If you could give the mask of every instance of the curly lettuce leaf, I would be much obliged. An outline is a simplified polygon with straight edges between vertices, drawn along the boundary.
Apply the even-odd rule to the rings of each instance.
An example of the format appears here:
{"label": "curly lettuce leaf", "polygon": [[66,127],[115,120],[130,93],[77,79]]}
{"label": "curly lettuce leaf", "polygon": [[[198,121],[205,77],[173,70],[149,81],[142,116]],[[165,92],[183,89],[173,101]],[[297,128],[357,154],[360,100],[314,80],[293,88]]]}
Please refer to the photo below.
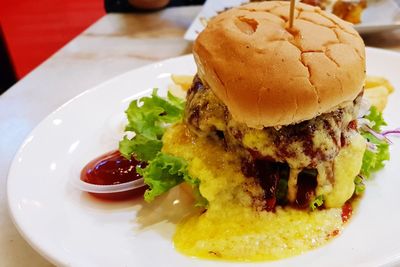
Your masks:
{"label": "curly lettuce leaf", "polygon": [[125,136],[119,143],[119,150],[122,155],[127,158],[130,158],[133,153],[137,159],[141,161],[149,161],[155,158],[157,154],[162,148],[162,141],[157,139],[150,139],[140,134],[136,134],[131,140]]}
{"label": "curly lettuce leaf", "polygon": [[[360,175],[356,176],[354,180],[355,187],[354,194],[357,195],[361,195],[365,190],[364,179],[367,179],[371,177],[372,173],[377,171],[383,168],[386,161],[390,159],[389,146],[388,141],[379,139],[370,132],[362,128],[361,127],[360,133],[364,138],[376,148],[374,152],[369,149],[366,149],[363,156],[362,164],[360,172]],[[388,125],[383,118],[382,113],[378,111],[375,106],[371,106],[369,114],[362,117],[372,122],[372,130],[378,133],[381,131],[381,127]]]}
{"label": "curly lettuce leaf", "polygon": [[378,111],[376,107],[375,106],[371,106],[370,110],[368,115],[364,116],[364,117],[373,123],[372,129],[377,132],[380,132],[382,126],[387,126],[387,124],[383,118],[382,113]]}
{"label": "curly lettuce leaf", "polygon": [[154,89],[150,97],[142,97],[141,99],[132,101],[125,112],[128,119],[128,123],[126,126],[125,131],[131,131],[140,134],[149,139],[156,139],[160,140],[165,130],[165,123],[174,123],[182,119],[182,116],[184,108],[184,101],[177,98],[170,93],[168,93],[167,99],[161,97],[157,95],[157,89]]}
{"label": "curly lettuce leaf", "polygon": [[186,180],[190,181],[193,179],[189,177],[187,169],[187,162],[181,158],[173,156],[163,153],[158,153],[156,157],[151,161],[147,167],[143,169],[137,168],[138,173],[142,175],[145,183],[150,187],[145,193],[144,197],[146,201],[152,201],[156,197],[166,192],[172,188]]}
{"label": "curly lettuce leaf", "polygon": [[[362,165],[360,173],[363,177],[368,178],[370,177],[372,173],[378,171],[384,167],[386,161],[390,159],[389,146],[386,140],[381,140],[369,132],[365,131],[361,131],[362,136],[369,142],[376,146],[376,151],[371,151],[367,149],[364,154],[363,159]],[[378,111],[376,107],[372,106],[368,115],[363,117],[367,119],[372,122],[373,126],[372,127],[373,130],[379,133],[382,126],[386,126],[387,124],[383,118],[382,113]],[[359,193],[364,190],[359,184]],[[356,185],[357,187],[357,181],[355,181]]]}
{"label": "curly lettuce leaf", "polygon": [[193,191],[194,196],[196,201],[195,206],[198,207],[207,207],[208,203],[208,200],[204,197],[202,195],[199,188],[200,184],[200,180],[197,179],[195,184],[192,185]]}
{"label": "curly lettuce leaf", "polygon": [[179,110],[179,113],[177,117],[180,119],[182,118],[183,111],[185,107],[186,102],[185,100],[180,98],[180,97],[175,96],[169,91],[168,90],[167,97],[168,101],[176,108]]}
{"label": "curly lettuce leaf", "polygon": [[205,206],[207,203],[206,199],[201,196],[199,189],[200,180],[192,178],[188,173],[188,169],[187,162],[182,158],[170,155],[160,152],[149,164],[145,169],[137,168],[138,173],[142,175],[146,184],[149,185],[149,189],[145,193],[144,197],[146,201],[151,201],[158,196],[170,190],[170,189],[183,182],[187,182],[188,184],[192,185],[194,194],[197,201],[196,206]]}
{"label": "curly lettuce leaf", "polygon": [[310,209],[313,211],[319,207],[323,205],[324,201],[324,195],[320,195],[316,197],[310,204]]}
{"label": "curly lettuce leaf", "polygon": [[357,175],[354,181],[355,185],[355,192],[353,192],[357,195],[361,195],[365,190],[365,186],[362,176],[358,175],[358,177]]}
{"label": "curly lettuce leaf", "polygon": [[128,119],[128,123],[125,128],[125,131],[130,131],[135,133],[134,137],[130,139],[126,136],[119,142],[119,149],[122,155],[129,159],[133,153],[138,160],[149,161],[154,159],[158,152],[160,152],[162,147],[162,143],[161,139],[165,130],[166,124],[178,122],[182,119],[185,101],[174,96],[168,92],[167,98],[163,98],[157,95],[157,89],[154,89],[151,96],[132,101],[125,112]]}
{"label": "curly lettuce leaf", "polygon": [[373,172],[375,172],[383,168],[385,164],[385,161],[390,160],[389,145],[385,140],[380,140],[370,133],[364,132],[360,134],[362,134],[364,138],[368,141],[376,145],[378,151],[374,152],[367,149],[364,154],[362,164],[361,170],[360,172],[364,177],[369,178]]}

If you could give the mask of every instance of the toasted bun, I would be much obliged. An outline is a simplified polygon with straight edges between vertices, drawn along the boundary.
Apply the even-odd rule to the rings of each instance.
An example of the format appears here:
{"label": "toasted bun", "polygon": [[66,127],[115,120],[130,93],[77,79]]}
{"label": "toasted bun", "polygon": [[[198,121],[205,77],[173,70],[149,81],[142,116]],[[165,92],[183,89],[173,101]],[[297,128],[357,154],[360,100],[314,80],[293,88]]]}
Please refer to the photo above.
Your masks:
{"label": "toasted bun", "polygon": [[247,4],[224,12],[212,19],[194,43],[194,55],[200,77],[227,106],[235,120],[246,123],[250,127],[258,128],[291,124],[310,119],[322,113],[328,112],[349,101],[353,101],[362,90],[365,77],[365,49],[363,41],[350,24],[319,8],[299,3],[296,4],[294,27],[288,31],[289,2],[272,1]]}

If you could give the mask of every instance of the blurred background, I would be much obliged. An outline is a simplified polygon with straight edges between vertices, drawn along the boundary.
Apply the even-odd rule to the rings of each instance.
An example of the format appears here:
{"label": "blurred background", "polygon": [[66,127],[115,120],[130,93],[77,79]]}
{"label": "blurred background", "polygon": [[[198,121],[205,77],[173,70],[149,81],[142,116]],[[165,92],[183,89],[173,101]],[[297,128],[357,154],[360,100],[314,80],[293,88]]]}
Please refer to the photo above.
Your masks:
{"label": "blurred background", "polygon": [[0,93],[8,88],[17,81],[23,77],[94,22],[105,14],[104,3],[100,0],[21,0],[17,1],[13,0],[0,0]]}
{"label": "blurred background", "polygon": [[[116,13],[153,12],[167,7],[176,6],[201,5],[206,0],[16,0],[0,0],[0,94],[24,77],[69,42],[98,20],[108,13]],[[400,29],[394,34],[387,30],[393,29],[400,25],[400,0],[337,0],[333,8],[333,13],[346,20],[357,24],[367,1],[371,7],[366,9],[364,13],[365,22],[363,36],[365,43],[370,46],[375,46],[383,48],[397,47],[400,42]],[[323,7],[326,0],[299,0],[302,2]],[[220,1],[225,4],[244,2],[239,0]],[[198,32],[204,25],[198,24],[199,30],[194,26],[194,32]],[[389,27],[381,28],[381,24]],[[368,29],[368,25],[376,26]],[[213,0],[215,5],[219,1]]]}
{"label": "blurred background", "polygon": [[59,49],[108,12],[146,12],[167,6],[190,5],[201,4],[205,1],[193,0],[173,0],[171,1],[165,0],[48,0],[0,0],[0,94],[10,87],[16,82],[28,74],[32,70],[43,62]]}

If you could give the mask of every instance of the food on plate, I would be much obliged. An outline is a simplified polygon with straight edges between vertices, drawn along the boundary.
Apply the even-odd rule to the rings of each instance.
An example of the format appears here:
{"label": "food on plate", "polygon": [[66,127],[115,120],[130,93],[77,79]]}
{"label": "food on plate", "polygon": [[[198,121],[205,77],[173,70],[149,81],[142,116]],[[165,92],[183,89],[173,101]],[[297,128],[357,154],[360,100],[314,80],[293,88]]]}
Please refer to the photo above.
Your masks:
{"label": "food on plate", "polygon": [[[288,30],[289,2],[263,2],[244,5],[224,12],[211,20],[195,42],[193,52],[198,69],[184,100],[169,92],[166,97],[159,96],[156,88],[151,95],[131,102],[126,112],[128,123],[125,129],[128,133],[119,144],[120,153],[128,159],[135,159],[146,164],[135,169],[149,187],[144,194],[145,200],[151,201],[183,182],[189,185],[195,200],[195,212],[183,220],[177,227],[173,242],[177,250],[187,255],[206,258],[242,261],[273,260],[293,256],[322,245],[339,234],[352,214],[355,202],[365,189],[364,181],[374,172],[382,168],[389,155],[387,135],[397,131],[381,132],[381,127],[386,125],[379,110],[365,101],[365,54],[363,41],[351,25],[319,8],[299,3],[296,7],[294,26]],[[173,81],[187,88],[187,77],[183,79],[173,76]],[[377,78],[371,84],[390,88],[389,84]]]}
{"label": "food on plate", "polygon": [[373,88],[365,90],[365,98],[369,100],[371,104],[372,105],[376,107],[378,111],[382,112],[386,105],[389,94],[387,87],[383,86],[378,86]]}
{"label": "food on plate", "polygon": [[326,9],[330,3],[332,1],[320,0],[300,0],[300,2],[306,4],[314,6],[318,6],[319,7],[323,10],[327,10]]}
{"label": "food on plate", "polygon": [[368,99],[371,105],[376,107],[379,112],[383,111],[386,105],[388,98],[389,94],[393,92],[394,90],[393,86],[385,79],[381,77],[372,76],[368,76],[366,80],[365,85],[365,95],[366,99]]}
{"label": "food on plate", "polygon": [[[357,24],[361,23],[361,19],[363,10],[367,7],[367,0],[333,0],[335,1],[327,0],[300,0],[300,2],[306,4],[319,7],[323,10],[325,10],[332,13],[338,17],[353,24]],[[266,0],[252,0],[249,2],[261,2]]]}
{"label": "food on plate", "polygon": [[383,86],[387,88],[388,92],[391,93],[394,91],[394,87],[392,86],[388,80],[382,77],[374,76],[367,76],[365,83],[365,89],[372,89],[379,86]]}
{"label": "food on plate", "polygon": [[368,7],[367,6],[367,1],[365,0],[360,0],[356,1],[350,0],[336,0],[333,5],[332,8],[331,12],[342,19],[352,23],[357,24],[361,23],[361,19],[363,10]]}
{"label": "food on plate", "polygon": [[174,95],[179,97],[184,98],[186,97],[186,93],[189,89],[191,86],[193,80],[193,76],[191,75],[180,75],[172,74],[171,77],[173,83],[168,85],[168,91],[169,91]]}
{"label": "food on plate", "polygon": [[186,91],[190,89],[193,80],[193,76],[191,75],[179,75],[173,74],[172,73],[171,78],[175,85],[177,85],[181,87],[183,91]]}

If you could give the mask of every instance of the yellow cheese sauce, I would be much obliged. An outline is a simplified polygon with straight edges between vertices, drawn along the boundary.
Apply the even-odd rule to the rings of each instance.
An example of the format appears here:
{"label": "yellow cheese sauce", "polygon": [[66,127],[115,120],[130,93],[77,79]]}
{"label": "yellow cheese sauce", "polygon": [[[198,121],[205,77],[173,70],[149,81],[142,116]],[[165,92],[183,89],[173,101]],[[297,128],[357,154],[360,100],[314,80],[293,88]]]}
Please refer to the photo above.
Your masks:
{"label": "yellow cheese sauce", "polygon": [[[294,256],[323,245],[343,229],[343,224],[341,216],[342,208],[333,208],[311,212],[289,208],[277,208],[275,213],[264,211],[261,204],[263,192],[255,179],[246,177],[242,174],[240,160],[232,153],[226,152],[221,144],[206,137],[196,137],[182,124],[178,124],[169,128],[163,138],[163,152],[182,157],[188,161],[190,175],[201,180],[200,192],[209,202],[207,210],[184,219],[178,226],[174,239],[174,244],[177,250],[184,254],[204,258],[240,261],[250,261],[273,260]],[[342,169],[344,173],[347,169]]]}

